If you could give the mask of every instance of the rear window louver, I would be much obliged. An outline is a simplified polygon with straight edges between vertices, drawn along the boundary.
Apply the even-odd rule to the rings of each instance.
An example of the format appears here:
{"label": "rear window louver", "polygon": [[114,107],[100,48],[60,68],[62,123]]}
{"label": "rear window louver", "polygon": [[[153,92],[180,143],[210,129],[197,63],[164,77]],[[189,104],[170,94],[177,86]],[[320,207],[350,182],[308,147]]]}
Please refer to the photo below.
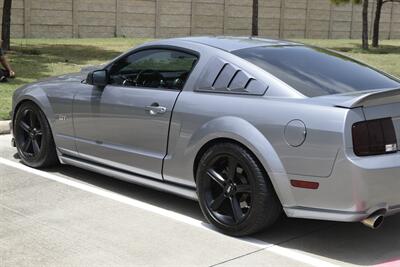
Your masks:
{"label": "rear window louver", "polygon": [[253,95],[263,95],[267,89],[267,86],[258,81],[252,76],[238,67],[219,58],[215,58],[207,65],[209,66],[202,74],[198,89],[195,91],[202,91],[224,93],[248,94]]}

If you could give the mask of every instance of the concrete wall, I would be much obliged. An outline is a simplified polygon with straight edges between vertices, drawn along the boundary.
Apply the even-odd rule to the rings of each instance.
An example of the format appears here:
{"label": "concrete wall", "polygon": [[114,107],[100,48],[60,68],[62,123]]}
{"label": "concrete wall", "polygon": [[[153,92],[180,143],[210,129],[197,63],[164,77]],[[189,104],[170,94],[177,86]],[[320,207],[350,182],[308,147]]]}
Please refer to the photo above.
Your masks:
{"label": "concrete wall", "polygon": [[[13,0],[12,21],[12,37],[44,38],[75,37],[113,37],[117,36],[136,37],[162,37],[211,34],[216,35],[249,35],[251,31],[252,0]],[[331,4],[330,0],[259,0],[259,23],[260,35],[278,38],[361,38],[361,6],[350,4],[338,6]],[[400,3],[386,3],[383,9],[381,21],[381,38],[390,39],[400,38]],[[375,0],[370,0],[370,19],[372,19],[375,9]],[[0,0],[1,7],[4,0]]]}

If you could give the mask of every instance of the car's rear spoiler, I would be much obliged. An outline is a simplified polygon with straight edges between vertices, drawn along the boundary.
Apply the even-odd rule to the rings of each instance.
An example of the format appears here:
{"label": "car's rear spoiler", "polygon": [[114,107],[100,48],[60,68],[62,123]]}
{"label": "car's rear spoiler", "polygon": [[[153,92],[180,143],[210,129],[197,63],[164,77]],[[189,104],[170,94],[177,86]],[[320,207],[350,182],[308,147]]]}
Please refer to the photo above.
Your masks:
{"label": "car's rear spoiler", "polygon": [[395,89],[389,89],[370,92],[360,95],[344,101],[341,103],[334,104],[338,107],[350,108],[361,107],[365,107],[381,105],[395,103],[400,103],[400,87]]}

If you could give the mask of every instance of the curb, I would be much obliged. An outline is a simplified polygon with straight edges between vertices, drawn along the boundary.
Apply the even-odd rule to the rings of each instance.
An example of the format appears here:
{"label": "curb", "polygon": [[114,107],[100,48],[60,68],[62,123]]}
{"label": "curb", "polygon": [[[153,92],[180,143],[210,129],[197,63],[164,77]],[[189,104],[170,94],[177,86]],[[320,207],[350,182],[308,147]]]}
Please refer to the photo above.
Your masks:
{"label": "curb", "polygon": [[11,121],[0,121],[0,135],[3,134],[9,134],[10,132],[10,127]]}

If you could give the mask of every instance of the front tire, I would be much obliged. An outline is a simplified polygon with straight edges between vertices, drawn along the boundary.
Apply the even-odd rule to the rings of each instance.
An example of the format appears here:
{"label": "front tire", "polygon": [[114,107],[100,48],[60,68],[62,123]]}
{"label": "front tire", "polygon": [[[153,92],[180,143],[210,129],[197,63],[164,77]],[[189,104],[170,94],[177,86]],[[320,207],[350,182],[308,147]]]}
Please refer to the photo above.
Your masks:
{"label": "front tire", "polygon": [[35,168],[42,168],[54,166],[59,163],[53,138],[51,130],[45,115],[39,107],[32,102],[26,102],[21,105],[17,111],[13,125],[13,130],[18,153],[23,163],[28,166]]}
{"label": "front tire", "polygon": [[224,233],[229,235],[238,236],[250,235],[260,231],[274,224],[280,216],[282,212],[282,208],[269,179],[261,165],[255,157],[246,149],[239,145],[232,143],[222,143],[213,146],[206,151],[202,157],[199,164],[196,175],[197,192],[201,209],[208,221]]}

